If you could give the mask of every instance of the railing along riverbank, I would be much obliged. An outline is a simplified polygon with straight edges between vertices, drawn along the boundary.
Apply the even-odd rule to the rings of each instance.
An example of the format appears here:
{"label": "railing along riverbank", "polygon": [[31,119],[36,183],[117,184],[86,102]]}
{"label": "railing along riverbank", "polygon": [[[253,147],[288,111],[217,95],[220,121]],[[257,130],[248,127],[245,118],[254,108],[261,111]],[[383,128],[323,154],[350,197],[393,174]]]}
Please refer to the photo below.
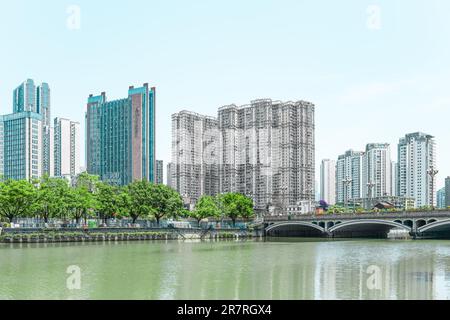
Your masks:
{"label": "railing along riverbank", "polygon": [[25,228],[16,228],[12,229],[3,229],[0,235],[0,242],[5,243],[49,243],[72,242],[90,242],[133,241],[156,240],[192,240],[196,239],[203,240],[228,239],[240,239],[253,238],[256,234],[250,230],[236,229],[214,229],[190,228],[186,229],[180,228],[150,228],[146,229],[140,228],[97,228],[81,230],[75,229]]}

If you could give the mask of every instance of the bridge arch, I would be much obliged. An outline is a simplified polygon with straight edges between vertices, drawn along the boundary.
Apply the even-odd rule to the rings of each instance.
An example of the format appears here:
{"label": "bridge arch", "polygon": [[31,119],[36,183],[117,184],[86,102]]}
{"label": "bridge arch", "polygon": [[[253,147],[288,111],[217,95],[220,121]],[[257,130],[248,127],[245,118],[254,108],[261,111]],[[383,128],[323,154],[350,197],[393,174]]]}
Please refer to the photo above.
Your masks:
{"label": "bridge arch", "polygon": [[328,230],[335,237],[386,237],[390,230],[397,228],[409,232],[413,229],[401,223],[392,221],[371,219],[365,219],[363,220],[353,220],[344,222],[336,225]]}
{"label": "bridge arch", "polygon": [[450,219],[446,219],[444,220],[436,221],[422,226],[417,228],[418,233],[425,233],[429,232],[442,233],[446,233],[450,234]]}
{"label": "bridge arch", "polygon": [[424,219],[420,219],[416,221],[416,228],[418,229],[426,225],[427,223]]}
{"label": "bridge arch", "polygon": [[308,222],[296,221],[287,221],[273,224],[268,226],[265,230],[268,236],[283,236],[287,237],[289,236],[312,237],[310,236],[316,237],[325,235],[325,228],[313,223]]}

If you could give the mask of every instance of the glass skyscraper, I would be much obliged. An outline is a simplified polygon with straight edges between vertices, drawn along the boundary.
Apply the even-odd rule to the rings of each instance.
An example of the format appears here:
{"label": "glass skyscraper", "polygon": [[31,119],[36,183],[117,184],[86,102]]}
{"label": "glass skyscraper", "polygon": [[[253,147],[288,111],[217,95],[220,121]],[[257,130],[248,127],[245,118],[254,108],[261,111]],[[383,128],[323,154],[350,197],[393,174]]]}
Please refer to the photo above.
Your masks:
{"label": "glass skyscraper", "polygon": [[1,139],[0,150],[0,171],[6,179],[23,179],[40,178],[44,173],[51,174],[52,170],[51,139],[50,116],[50,89],[47,83],[36,86],[32,79],[28,79],[17,87],[13,93],[13,113],[0,117],[0,135]]}
{"label": "glass skyscraper", "polygon": [[89,95],[86,114],[86,156],[87,172],[99,176],[102,181],[117,185],[125,185],[135,180],[147,180],[155,183],[156,175],[155,138],[155,87],[149,88],[147,83],[139,88],[129,87],[128,98],[111,101],[107,101],[105,92],[98,96]]}

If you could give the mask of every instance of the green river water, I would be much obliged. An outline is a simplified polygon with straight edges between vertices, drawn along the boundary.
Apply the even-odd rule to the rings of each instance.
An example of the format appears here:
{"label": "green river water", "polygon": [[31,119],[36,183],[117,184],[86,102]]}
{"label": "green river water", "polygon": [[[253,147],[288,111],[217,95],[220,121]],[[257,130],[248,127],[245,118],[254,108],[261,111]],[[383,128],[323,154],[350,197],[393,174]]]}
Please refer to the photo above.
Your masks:
{"label": "green river water", "polygon": [[273,241],[187,242],[169,241],[68,244],[0,244],[0,299],[264,299],[446,299],[450,297],[450,241],[399,241],[377,240],[317,241],[297,239],[277,239]]}

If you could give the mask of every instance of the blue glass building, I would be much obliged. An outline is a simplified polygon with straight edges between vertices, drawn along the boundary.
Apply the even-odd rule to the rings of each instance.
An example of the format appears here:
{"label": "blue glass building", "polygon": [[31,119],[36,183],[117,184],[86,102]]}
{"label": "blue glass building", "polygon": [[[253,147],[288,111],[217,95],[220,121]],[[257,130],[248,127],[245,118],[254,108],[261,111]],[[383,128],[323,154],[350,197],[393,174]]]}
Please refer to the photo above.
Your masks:
{"label": "blue glass building", "polygon": [[13,113],[0,117],[0,173],[7,179],[30,179],[39,178],[46,173],[50,174],[52,158],[50,152],[50,89],[47,83],[36,86],[32,79],[28,79],[18,86],[13,93]]}
{"label": "blue glass building", "polygon": [[125,185],[136,180],[147,180],[155,183],[156,168],[155,147],[155,87],[149,88],[147,83],[139,88],[129,87],[128,98],[111,101],[107,101],[105,92],[98,96],[89,95],[86,114],[86,156],[87,172],[94,175],[98,175],[102,181],[117,185]]}

